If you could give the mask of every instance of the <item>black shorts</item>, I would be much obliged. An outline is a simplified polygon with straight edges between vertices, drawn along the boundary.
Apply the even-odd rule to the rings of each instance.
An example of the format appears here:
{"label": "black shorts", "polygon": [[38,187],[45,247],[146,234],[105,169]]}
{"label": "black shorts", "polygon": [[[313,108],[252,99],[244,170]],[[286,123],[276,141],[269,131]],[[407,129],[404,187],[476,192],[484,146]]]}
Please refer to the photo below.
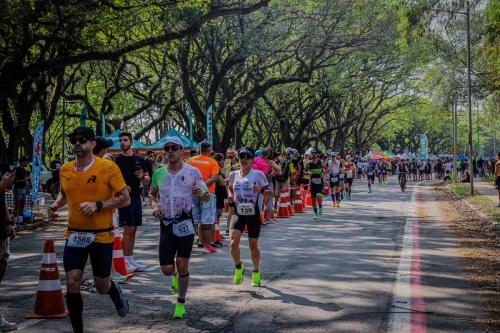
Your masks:
{"label": "black shorts", "polygon": [[261,228],[260,217],[260,212],[257,206],[256,208],[256,214],[251,216],[240,216],[236,214],[236,209],[234,214],[230,225],[230,229],[238,230],[243,233],[246,225],[248,229],[248,238],[259,238]]}
{"label": "black shorts", "polygon": [[353,178],[346,178],[345,181],[346,184],[352,185],[353,181]]}
{"label": "black shorts", "polygon": [[142,202],[140,196],[131,196],[131,201],[129,206],[119,209],[119,227],[128,226],[142,226]]}
{"label": "black shorts", "polygon": [[368,175],[367,177],[369,181],[370,181],[374,182],[375,178],[375,175]]}
{"label": "black shorts", "polygon": [[312,184],[311,182],[310,187],[310,192],[311,198],[315,198],[318,197],[318,193],[320,198],[323,196],[323,183],[319,184]]}
{"label": "black shorts", "polygon": [[216,209],[222,209],[226,206],[225,205],[224,201],[227,197],[226,193],[222,192],[217,192],[216,190],[215,194],[216,198]]}
{"label": "black shorts", "polygon": [[113,253],[113,243],[97,243],[95,242],[84,248],[64,246],[63,262],[65,271],[66,272],[77,269],[83,271],[89,256],[90,256],[93,275],[100,278],[105,278],[110,276]]}
{"label": "black shorts", "polygon": [[500,190],[500,176],[496,176],[496,188],[499,192]]}
{"label": "black shorts", "polygon": [[194,239],[194,235],[182,237],[178,237],[173,234],[173,223],[166,226],[161,223],[160,230],[159,255],[160,265],[174,265],[176,256],[189,259],[191,255]]}

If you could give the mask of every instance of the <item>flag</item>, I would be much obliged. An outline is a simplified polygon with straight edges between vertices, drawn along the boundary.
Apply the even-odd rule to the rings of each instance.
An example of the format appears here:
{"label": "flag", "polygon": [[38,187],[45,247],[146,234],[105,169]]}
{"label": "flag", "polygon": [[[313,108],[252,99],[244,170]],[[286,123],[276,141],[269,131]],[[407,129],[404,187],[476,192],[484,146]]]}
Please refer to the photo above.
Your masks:
{"label": "flag", "polygon": [[[40,177],[42,161],[42,151],[43,135],[44,123],[42,120],[37,126],[34,138],[33,147],[32,172],[31,178],[32,182],[32,191],[31,195],[32,199],[32,203],[33,203],[40,198],[39,193]],[[40,194],[43,196],[43,193]]]}
{"label": "flag", "polygon": [[426,136],[424,133],[420,134],[420,158],[421,160],[425,160],[428,159],[428,144]]}
{"label": "flag", "polygon": [[207,137],[207,141],[213,144],[213,137],[212,118],[212,113],[213,111],[212,106],[211,104],[208,108],[206,116],[206,121]]}

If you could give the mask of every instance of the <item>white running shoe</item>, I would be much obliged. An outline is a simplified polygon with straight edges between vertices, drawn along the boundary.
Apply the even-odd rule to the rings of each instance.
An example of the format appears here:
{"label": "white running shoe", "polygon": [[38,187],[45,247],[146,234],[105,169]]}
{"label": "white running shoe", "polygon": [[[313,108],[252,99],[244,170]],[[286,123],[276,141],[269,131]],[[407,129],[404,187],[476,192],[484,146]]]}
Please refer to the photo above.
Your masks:
{"label": "white running shoe", "polygon": [[17,326],[16,323],[10,322],[9,322],[5,319],[3,315],[1,316],[0,317],[0,332],[8,332],[12,331],[17,330]]}
{"label": "white running shoe", "polygon": [[128,274],[132,273],[136,271],[137,271],[137,267],[135,266],[130,262],[126,262],[126,270]]}
{"label": "white running shoe", "polygon": [[131,264],[136,267],[136,271],[141,272],[145,270],[147,266],[136,262],[135,261],[132,257]]}

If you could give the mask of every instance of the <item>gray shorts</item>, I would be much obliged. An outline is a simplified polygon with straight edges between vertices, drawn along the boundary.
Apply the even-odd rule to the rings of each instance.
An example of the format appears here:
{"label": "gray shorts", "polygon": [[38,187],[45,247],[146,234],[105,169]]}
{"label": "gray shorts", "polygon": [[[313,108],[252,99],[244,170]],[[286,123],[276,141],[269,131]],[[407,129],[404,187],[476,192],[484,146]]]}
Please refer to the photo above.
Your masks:
{"label": "gray shorts", "polygon": [[20,189],[13,189],[13,194],[15,203],[16,202],[20,202],[24,203],[26,195],[26,189],[24,188]]}
{"label": "gray shorts", "polygon": [[200,223],[204,225],[210,225],[215,223],[216,217],[216,197],[214,193],[209,193],[209,201],[205,202],[201,200],[197,197],[193,197],[192,215],[194,224],[198,224]]}
{"label": "gray shorts", "polygon": [[281,193],[282,189],[289,188],[289,182],[287,181],[281,182],[277,181],[274,189],[274,193],[275,197],[279,197]]}

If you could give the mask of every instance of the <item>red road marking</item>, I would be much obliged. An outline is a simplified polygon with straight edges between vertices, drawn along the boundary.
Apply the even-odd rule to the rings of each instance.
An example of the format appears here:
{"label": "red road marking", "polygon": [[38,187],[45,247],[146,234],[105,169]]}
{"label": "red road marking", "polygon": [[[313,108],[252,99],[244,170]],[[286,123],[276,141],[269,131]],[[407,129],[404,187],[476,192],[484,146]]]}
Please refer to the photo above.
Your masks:
{"label": "red road marking", "polygon": [[[419,221],[417,217],[413,223],[413,235],[412,239],[413,247],[413,252],[411,264],[410,280],[411,288],[411,297],[410,302],[412,311],[411,316],[411,333],[426,333],[427,329],[425,311],[425,307],[424,292],[421,281],[421,263],[419,233]],[[416,200],[416,204],[418,204],[418,200]]]}

